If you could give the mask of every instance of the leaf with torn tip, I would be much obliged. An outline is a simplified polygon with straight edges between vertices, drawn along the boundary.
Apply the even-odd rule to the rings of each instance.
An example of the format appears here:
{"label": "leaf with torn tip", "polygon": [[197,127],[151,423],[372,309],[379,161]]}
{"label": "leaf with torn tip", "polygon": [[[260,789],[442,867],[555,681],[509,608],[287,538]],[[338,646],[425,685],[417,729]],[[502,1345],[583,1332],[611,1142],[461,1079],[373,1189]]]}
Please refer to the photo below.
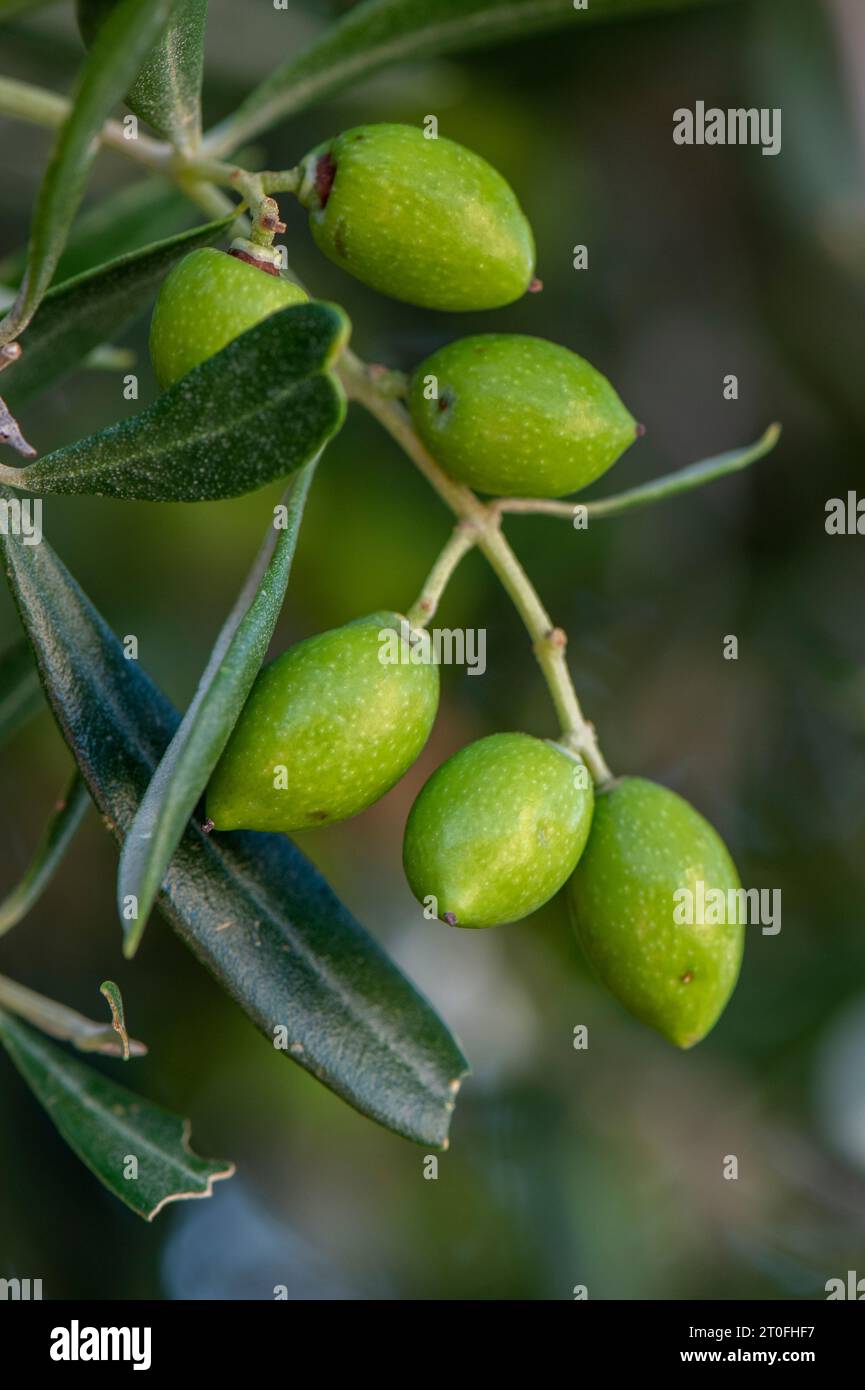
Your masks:
{"label": "leaf with torn tip", "polygon": [[11,1015],[0,1011],[0,1039],[17,1069],[75,1154],[116,1197],[149,1222],[172,1201],[212,1196],[213,1182],[233,1176],[234,1163],[200,1158],[189,1148],[190,1122],[119,1085],[39,1035]]}
{"label": "leaf with torn tip", "polygon": [[[246,832],[205,835],[195,819],[187,827],[163,883],[160,904],[173,927],[274,1046],[300,1044],[287,1054],[357,1109],[396,1132],[423,1144],[445,1148],[456,1087],[468,1068],[460,1048],[436,1012],[353,917],[298,848],[282,835]],[[121,644],[44,541],[37,547],[25,547],[18,536],[0,536],[7,571],[20,614],[36,651],[42,678],[56,718],[97,803],[121,843],[178,722],[177,714],[136,663],[125,660]]]}

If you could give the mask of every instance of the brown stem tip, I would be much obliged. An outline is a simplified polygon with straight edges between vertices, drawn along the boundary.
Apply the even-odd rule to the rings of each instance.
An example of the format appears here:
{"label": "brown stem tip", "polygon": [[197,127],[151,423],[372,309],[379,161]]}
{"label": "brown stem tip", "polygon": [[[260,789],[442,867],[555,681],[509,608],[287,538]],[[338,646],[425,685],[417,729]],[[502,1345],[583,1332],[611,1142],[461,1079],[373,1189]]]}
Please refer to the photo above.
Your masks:
{"label": "brown stem tip", "polygon": [[457,916],[452,912],[447,912],[442,915],[442,921],[452,927],[457,926]]}
{"label": "brown stem tip", "polygon": [[528,287],[528,292],[532,294],[538,293],[542,291],[544,287],[543,281],[539,277],[534,277]]}
{"label": "brown stem tip", "polygon": [[16,420],[9,410],[4,401],[0,397],[0,444],[6,444],[14,449],[25,458],[36,458],[37,451],[24,437]]}
{"label": "brown stem tip", "polygon": [[201,828],[204,835],[209,835],[215,827],[214,821],[208,817],[202,824]]}
{"label": "brown stem tip", "polygon": [[269,261],[263,260],[244,250],[239,248],[230,248],[227,254],[251,265],[267,273],[279,277],[280,271],[278,264]]}

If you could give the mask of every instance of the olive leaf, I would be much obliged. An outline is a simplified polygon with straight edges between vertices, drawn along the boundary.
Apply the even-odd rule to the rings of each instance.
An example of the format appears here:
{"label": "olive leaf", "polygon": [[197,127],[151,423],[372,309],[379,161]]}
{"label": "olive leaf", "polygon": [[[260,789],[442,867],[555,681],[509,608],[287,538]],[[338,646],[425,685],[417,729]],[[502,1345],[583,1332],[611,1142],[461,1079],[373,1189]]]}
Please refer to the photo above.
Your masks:
{"label": "olive leaf", "polygon": [[[120,859],[117,890],[118,904],[125,934],[125,955],[133,956],[174,851],[220,757],[261,666],[272,637],[286,591],[305,502],[315,466],[313,461],[295,476],[286,500],[285,527],[277,531],[271,516],[268,533],[245,584],[214,645],[195,696],[152,778],[126,837]],[[134,916],[123,910],[129,901],[137,904]]]}
{"label": "olive leaf", "polygon": [[104,1076],[9,1015],[0,1010],[0,1042],[68,1145],[104,1186],[140,1216],[150,1222],[168,1202],[212,1195],[213,1182],[233,1176],[234,1164],[201,1158],[189,1149],[190,1123]]}
{"label": "olive leaf", "polygon": [[[156,177],[134,181],[89,207],[75,220],[55,270],[55,278],[59,283],[100,266],[105,262],[144,248],[175,233],[195,221],[196,213],[188,199],[175,187]],[[26,267],[27,249],[23,247],[0,261],[0,284],[17,285]]]}
{"label": "olive leaf", "polygon": [[771,452],[781,437],[782,426],[776,422],[767,427],[762,436],[752,444],[699,461],[627,490],[587,501],[539,499],[511,497],[500,498],[494,503],[497,513],[544,513],[573,519],[580,510],[591,520],[606,518],[644,507],[696,489],[725,476],[745,469]]}
{"label": "olive leaf", "polygon": [[0,745],[10,738],[43,707],[43,697],[31,646],[26,639],[21,639],[0,655]]}
{"label": "olive leaf", "polygon": [[578,8],[568,0],[434,0],[370,0],[356,5],[307,49],[280,66],[237,107],[235,112],[205,137],[204,146],[210,154],[226,153],[292,113],[388,66],[559,28],[583,26],[598,21],[701,6],[717,0],[591,0],[586,8]]}
{"label": "olive leaf", "polygon": [[26,328],[50,283],[77,209],[98,147],[97,137],[102,126],[158,38],[178,0],[121,0],[101,31],[81,69],[72,96],[72,109],[61,127],[38,194],[32,222],[27,269],[14,305],[0,324],[0,344],[10,342]]}
{"label": "olive leaf", "polygon": [[[177,932],[270,1041],[352,1105],[394,1131],[425,1144],[446,1148],[449,1123],[466,1060],[440,1018],[376,943],[364,931],[297,847],[282,835],[242,832],[206,836],[195,820],[187,826],[164,881],[159,905]],[[103,815],[121,843],[179,721],[173,709],[135,661],[126,661],[121,644],[44,541],[37,547],[25,547],[18,536],[0,536],[13,595],[37,655],[41,676],[58,724]]]}
{"label": "olive leaf", "polygon": [[34,856],[24,876],[0,904],[0,937],[24,918],[38,900],[57,869],[74,837],[91,802],[86,786],[76,771],[65,794],[60,800],[50,818]]}
{"label": "olive leaf", "polygon": [[[617,494],[591,500],[585,504],[586,514],[593,519],[612,516],[658,502],[705,485],[731,473],[741,471],[773,450],[781,435],[781,425],[773,422],[759,439],[750,445],[699,461],[673,472]],[[569,504],[572,512],[575,504]]]}
{"label": "olive leaf", "polygon": [[88,356],[95,347],[116,335],[152,301],[159,283],[173,263],[184,253],[213,242],[233,222],[231,216],[184,232],[111,261],[54,286],[44,297],[39,312],[21,339],[22,355],[3,379],[6,397],[16,410],[46,389],[50,384]]}
{"label": "olive leaf", "polygon": [[[201,130],[200,99],[203,72],[204,36],[207,13],[207,0],[181,0],[172,18],[126,96],[126,102],[130,109],[182,150],[191,151],[197,145]],[[91,46],[111,12],[117,8],[118,0],[77,0],[76,9],[79,29],[86,46]]]}
{"label": "olive leaf", "polygon": [[220,499],[245,493],[288,475],[315,456],[342,425],[346,404],[341,386],[329,369],[347,341],[351,325],[341,308],[322,302],[309,302],[282,309],[237,338],[166,391],[147,409],[76,443],[48,454],[24,470],[0,468],[0,481],[40,493],[81,493],[151,501],[196,501]]}
{"label": "olive leaf", "polygon": [[115,993],[113,997],[107,996],[112,1013],[112,1022],[98,1023],[66,1005],[46,997],[0,974],[0,1007],[22,1018],[53,1038],[71,1043],[77,1050],[127,1059],[146,1055],[148,1048],[136,1039],[129,1039],[123,1024],[122,1029],[116,1026],[114,1019],[122,1019],[122,1001],[118,987],[110,982],[100,988],[104,994],[108,985]]}

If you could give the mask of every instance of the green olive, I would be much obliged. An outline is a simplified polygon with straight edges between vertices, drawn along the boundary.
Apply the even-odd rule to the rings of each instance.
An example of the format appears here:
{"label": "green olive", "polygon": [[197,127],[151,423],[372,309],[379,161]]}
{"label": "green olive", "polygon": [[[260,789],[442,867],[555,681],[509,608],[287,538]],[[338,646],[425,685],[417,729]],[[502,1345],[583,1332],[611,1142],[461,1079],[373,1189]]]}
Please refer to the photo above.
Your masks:
{"label": "green olive", "polygon": [[578,938],[603,982],[629,1011],[683,1049],[698,1043],[714,1026],[732,994],[739,972],[744,946],[744,926],[734,919],[717,925],[680,920],[688,915],[688,894],[694,895],[692,917],[699,918],[698,898],[720,890],[725,899],[741,887],[736,868],[722,840],[708,822],[684,799],[662,786],[640,778],[623,778],[599,793],[587,848],[568,887],[568,895]]}
{"label": "green olive", "polygon": [[421,904],[434,899],[436,914],[451,926],[480,927],[517,921],[539,908],[552,897],[572,873],[586,842],[592,818],[593,788],[584,765],[553,744],[522,733],[502,733],[473,742],[455,754],[434,773],[418,795],[407,821],[404,843],[404,865],[409,884]]}
{"label": "green olive", "polygon": [[421,129],[408,125],[380,124],[353,128],[312,150],[302,162],[303,179],[298,197],[309,210],[313,239],[328,258],[366,284],[394,298],[419,306],[443,310],[474,310],[501,307],[524,295],[534,275],[534,243],[531,229],[509,185],[483,158],[446,138],[427,138]]}
{"label": "green olive", "polygon": [[578,490],[601,476],[633,441],[640,430],[609,382],[589,362],[562,346],[535,337],[507,334],[486,334],[460,339],[437,350],[416,369],[411,382],[410,409],[415,426],[426,446],[449,475],[482,492],[508,496],[557,497]]}
{"label": "green olive", "polygon": [[200,248],[184,257],[169,273],[159,291],[152,318],[149,344],[151,358],[159,385],[168,387],[241,334],[271,314],[289,305],[306,302],[308,295],[289,279],[254,265],[237,255],[210,248]]}
{"label": "green olive", "polygon": [[437,711],[439,687],[438,669],[432,662],[412,662],[414,651],[405,639],[405,619],[392,612],[378,612],[297,643],[260,672],[209,784],[206,810],[216,829],[296,830],[342,820],[360,812],[391,788],[418,756],[430,732]]}

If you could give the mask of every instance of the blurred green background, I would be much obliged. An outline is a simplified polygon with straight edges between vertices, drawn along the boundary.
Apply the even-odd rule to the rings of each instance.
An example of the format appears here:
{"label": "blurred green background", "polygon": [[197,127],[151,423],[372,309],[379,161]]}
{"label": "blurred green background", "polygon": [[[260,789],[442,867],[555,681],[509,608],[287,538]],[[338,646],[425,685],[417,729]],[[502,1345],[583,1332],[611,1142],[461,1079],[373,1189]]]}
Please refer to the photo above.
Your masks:
{"label": "blurred green background", "polygon": [[[472,1060],[437,1181],[423,1180],[424,1151],[372,1125],[272,1050],[156,917],[134,964],[123,961],[114,904],[115,847],[93,813],[37,911],[0,943],[1,971],[97,1017],[105,976],[122,984],[131,1031],[151,1046],[121,1080],[193,1119],[196,1150],[235,1159],[238,1174],[208,1201],[172,1206],[149,1228],[108,1195],[74,1158],[7,1062],[0,1057],[0,1275],[43,1278],[45,1297],[269,1298],[280,1283],[293,1298],[567,1298],[583,1283],[591,1298],[823,1298],[826,1279],[865,1269],[865,938],[863,538],[825,535],[825,500],[861,486],[865,412],[865,10],[853,0],[736,0],[690,14],[602,26],[389,72],[285,123],[256,147],[258,166],[287,167],[318,141],[357,121],[439,119],[441,133],[477,149],[509,177],[535,228],[544,292],[498,313],[448,317],[389,302],[344,276],[315,252],[298,208],[283,200],[290,260],[316,292],[346,305],[361,355],[405,368],[454,335],[487,330],[537,332],[577,349],[609,376],[647,432],[596,491],[612,491],[757,437],[773,418],[785,424],[780,448],[750,472],[668,504],[578,532],[553,519],[513,518],[507,530],[555,619],[569,630],[576,685],[614,769],[654,777],[686,795],[725,835],[747,886],[782,889],[783,929],[776,937],[749,928],[742,981],[718,1028],[694,1053],[680,1055],[625,1014],[587,972],[559,899],[526,923],[466,934],[424,921],[401,876],[401,830],[416,789],[442,759],[471,739],[500,728],[552,734],[551,708],[517,618],[479,555],[468,557],[447,594],[439,624],[487,628],[488,674],[446,669],[440,718],[422,760],[386,798],[359,818],[300,840],[350,906],[436,1004]],[[277,489],[230,502],[178,507],[49,497],[45,533],[118,633],[138,635],[142,663],[180,706],[186,705],[279,494]],[[355,410],[320,466],[275,647],[378,607],[409,605],[450,526],[446,512],[387,438]],[[210,1],[204,117],[209,125],[324,22],[327,6]],[[69,756],[46,712],[5,749],[0,774],[1,891],[20,877],[69,769]],[[68,91],[81,53],[69,4],[54,4],[2,30],[3,73]],[[65,378],[21,422],[42,451],[126,414],[119,375],[92,371]],[[752,148],[679,148],[672,143],[672,111],[695,104],[783,108],[783,151],[773,159]],[[0,121],[0,259],[22,246],[50,139],[45,131]],[[118,154],[100,154],[88,189],[88,206],[139,176]],[[143,322],[121,340],[137,351],[142,403],[155,395]],[[0,648],[18,636],[6,590],[0,596]],[[197,219],[176,207],[146,233],[147,240]],[[589,245],[589,271],[571,268],[575,244]],[[725,374],[739,375],[739,401],[722,399]],[[722,659],[724,635],[739,636],[739,660]],[[575,1025],[589,1026],[589,1051],[573,1050]],[[723,1180],[725,1155],[739,1157],[739,1181]]]}

